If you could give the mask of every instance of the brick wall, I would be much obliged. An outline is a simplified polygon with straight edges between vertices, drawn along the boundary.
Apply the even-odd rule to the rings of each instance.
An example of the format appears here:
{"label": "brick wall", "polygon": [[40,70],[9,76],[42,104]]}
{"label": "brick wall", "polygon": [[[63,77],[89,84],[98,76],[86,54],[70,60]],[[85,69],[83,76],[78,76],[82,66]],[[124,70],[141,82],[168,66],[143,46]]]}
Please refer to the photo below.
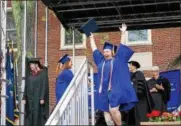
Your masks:
{"label": "brick wall", "polygon": [[[153,65],[158,65],[161,69],[163,71],[167,69],[168,63],[180,54],[181,47],[180,42],[181,44],[180,36],[181,32],[181,28],[169,28],[165,29],[153,29],[152,32],[152,45],[132,46],[131,48],[136,52],[152,52],[153,56]],[[49,73],[49,77],[50,99],[50,105],[52,108],[55,103],[55,97],[54,93],[55,87],[56,73],[55,73],[57,62],[58,61],[60,56],[64,55],[65,53],[72,54],[72,50],[60,50],[60,39],[61,41],[60,32],[60,23],[53,13],[49,12],[49,17],[48,19],[49,23],[48,28],[49,26],[48,37],[48,57]],[[44,41],[45,43],[45,21],[41,20],[45,17],[45,8],[41,1],[39,1],[38,6],[38,56],[42,57],[42,63],[44,60],[45,46]],[[95,40],[98,48],[102,50],[103,44],[99,44],[105,34],[108,34],[108,40],[114,43],[115,44],[119,44],[120,38],[120,33],[118,32],[111,32],[109,33],[104,33],[96,34],[95,36]],[[87,49],[76,50],[76,55],[86,55],[91,62],[92,60],[92,52],[90,48],[89,40],[88,38],[87,45]],[[149,71],[145,71],[145,76],[150,77],[151,75]]]}
{"label": "brick wall", "polygon": [[160,66],[161,70],[166,70],[167,66],[168,68],[168,63],[176,57],[181,53],[181,28],[167,28],[169,29],[164,29],[152,30],[153,47],[153,64],[156,65]]}

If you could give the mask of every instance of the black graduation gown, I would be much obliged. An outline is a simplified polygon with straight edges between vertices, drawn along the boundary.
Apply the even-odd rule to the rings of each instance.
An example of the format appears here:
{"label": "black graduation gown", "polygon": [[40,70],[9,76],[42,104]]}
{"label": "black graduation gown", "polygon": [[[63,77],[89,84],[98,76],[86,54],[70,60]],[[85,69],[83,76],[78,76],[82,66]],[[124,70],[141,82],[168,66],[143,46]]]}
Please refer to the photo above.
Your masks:
{"label": "black graduation gown", "polygon": [[[30,74],[27,78],[26,81],[25,90],[24,94],[23,99],[26,100],[25,109],[25,125],[32,125],[30,126],[37,125],[44,125],[49,116],[49,105],[48,82],[48,77],[47,68],[44,68],[43,70],[36,75],[34,75],[34,76]],[[41,99],[45,101],[45,104],[41,105],[40,102]]]}
{"label": "black graduation gown", "polygon": [[165,78],[160,76],[158,79],[150,78],[152,79],[148,80],[148,85],[150,90],[151,89],[155,87],[156,89],[156,84],[162,84],[162,85],[164,89],[165,90],[161,90],[157,89],[158,91],[159,92],[155,92],[151,93],[152,97],[154,101],[155,105],[154,109],[163,112],[167,111],[167,102],[169,101],[170,97],[170,95],[171,87],[169,82],[168,79]]}
{"label": "black graduation gown", "polygon": [[135,73],[131,73],[131,79],[133,83],[133,86],[137,94],[138,99],[138,103],[137,104],[133,109],[128,112],[128,125],[134,125],[139,126],[141,121],[142,122],[148,121],[148,117],[147,119],[146,114],[151,112],[153,107],[154,107],[154,105],[151,95],[149,91],[148,86],[146,82],[146,80],[142,72],[140,71],[136,71]]}
{"label": "black graduation gown", "polygon": [[104,112],[103,112],[99,110],[96,112],[95,120],[96,118],[96,121],[95,126],[107,126],[104,116]]}
{"label": "black graduation gown", "polygon": [[161,82],[164,89],[164,91],[162,91],[163,99],[163,111],[166,112],[167,110],[167,103],[170,99],[171,87],[169,80],[161,76],[160,75]]}

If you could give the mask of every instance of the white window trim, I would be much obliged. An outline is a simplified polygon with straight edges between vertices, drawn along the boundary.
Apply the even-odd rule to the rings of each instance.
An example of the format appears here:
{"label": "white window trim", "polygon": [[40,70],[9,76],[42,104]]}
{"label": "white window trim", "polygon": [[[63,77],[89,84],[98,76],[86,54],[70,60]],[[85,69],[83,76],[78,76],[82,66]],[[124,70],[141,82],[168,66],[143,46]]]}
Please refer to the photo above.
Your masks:
{"label": "white window trim", "polygon": [[145,45],[152,45],[152,38],[151,29],[147,29],[148,31],[148,41],[142,41],[130,42],[128,39],[128,32],[130,31],[126,31],[125,38],[126,38],[125,43],[126,45],[131,46]]}
{"label": "white window trim", "polygon": [[[7,32],[16,31],[16,28],[12,28],[14,29],[6,29]],[[7,12],[12,12],[12,7],[7,7]]]}
{"label": "white window trim", "polygon": [[[16,31],[16,28],[12,28],[14,29],[6,29],[6,32]],[[12,12],[12,7],[7,7],[7,12]],[[13,51],[16,52],[19,50],[17,48],[13,48]],[[12,50],[11,48],[10,51]],[[7,50],[6,49],[6,51],[7,51]]]}
{"label": "white window trim", "polygon": [[[60,45],[60,50],[64,50],[73,49],[73,45],[65,45],[65,27],[64,29],[63,25],[61,25],[61,27],[60,31],[61,29],[60,34],[60,38],[61,36],[60,42],[61,40]],[[82,44],[78,45],[75,45],[75,48],[78,49],[85,49],[86,47],[86,36],[87,35],[83,34],[83,40]]]}
{"label": "white window trim", "polygon": [[152,66],[148,66],[146,67],[142,67],[138,69],[138,70],[142,71],[147,70],[147,71],[152,70],[153,67]]}
{"label": "white window trim", "polygon": [[[131,57],[129,61],[133,61],[131,60],[135,61],[134,60],[139,62],[141,66],[141,68],[137,69],[141,71],[148,70],[152,70],[153,64],[153,53],[151,52],[136,52],[138,53],[133,54],[133,56]],[[151,62],[149,62],[150,64],[145,66],[144,67],[138,58],[137,60],[136,56],[135,58],[134,55],[142,56],[146,55],[151,57],[148,59],[151,59]],[[144,60],[146,60],[145,58]],[[142,60],[143,62],[143,59]]]}
{"label": "white window trim", "polygon": [[12,7],[7,7],[7,12],[12,12]]}

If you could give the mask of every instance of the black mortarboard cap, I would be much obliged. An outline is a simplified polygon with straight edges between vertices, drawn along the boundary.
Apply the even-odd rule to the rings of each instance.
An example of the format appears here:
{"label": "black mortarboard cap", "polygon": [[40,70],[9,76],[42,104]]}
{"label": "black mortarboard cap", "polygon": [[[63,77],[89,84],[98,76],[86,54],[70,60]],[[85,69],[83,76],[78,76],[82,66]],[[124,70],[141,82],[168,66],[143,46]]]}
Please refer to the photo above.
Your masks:
{"label": "black mortarboard cap", "polygon": [[114,45],[114,53],[116,53],[118,46]]}
{"label": "black mortarboard cap", "polygon": [[40,57],[34,58],[36,57],[29,57],[28,60],[29,63],[39,63],[41,58]]}
{"label": "black mortarboard cap", "polygon": [[96,22],[94,18],[90,18],[92,19],[88,20],[88,22],[86,22],[83,26],[82,25],[80,29],[85,33],[88,38],[91,34],[89,34],[95,32],[98,28],[98,24],[97,26]]}
{"label": "black mortarboard cap", "polygon": [[139,63],[136,61],[131,61],[127,63],[131,64],[137,68],[137,69],[141,67]]}

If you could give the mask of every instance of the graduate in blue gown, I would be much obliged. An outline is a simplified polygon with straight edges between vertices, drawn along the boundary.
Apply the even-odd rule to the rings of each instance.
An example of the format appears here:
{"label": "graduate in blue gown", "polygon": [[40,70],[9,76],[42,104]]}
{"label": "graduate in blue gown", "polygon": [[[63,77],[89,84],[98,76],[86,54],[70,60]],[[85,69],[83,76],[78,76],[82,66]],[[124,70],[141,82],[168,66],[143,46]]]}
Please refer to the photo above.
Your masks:
{"label": "graduate in blue gown", "polygon": [[[108,42],[105,42],[103,49],[103,54],[98,50],[95,44],[93,33],[90,37],[90,39],[91,47],[93,51],[93,58],[98,70],[99,86],[99,93],[98,98],[99,104],[98,108],[104,112],[104,115],[107,125],[113,125],[114,123],[117,125],[121,125],[121,114],[119,110],[120,109],[121,111],[125,111],[129,110],[134,107],[137,102],[137,97],[134,89],[131,83],[130,76],[130,74],[128,66],[128,61],[133,54],[134,53],[131,49],[124,45],[120,43],[120,45],[114,57],[112,52],[114,49],[112,44]],[[120,29],[122,33],[121,36],[122,36],[121,41],[122,42],[124,41],[126,28],[127,28],[125,24],[124,23]]]}
{"label": "graduate in blue gown", "polygon": [[58,76],[56,80],[56,86],[55,90],[56,96],[56,103],[58,103],[65,91],[68,86],[73,78],[73,74],[71,70],[70,70],[72,67],[72,62],[70,58],[69,58],[67,54],[63,56],[59,61],[60,64],[62,64],[61,69],[61,71]]}

